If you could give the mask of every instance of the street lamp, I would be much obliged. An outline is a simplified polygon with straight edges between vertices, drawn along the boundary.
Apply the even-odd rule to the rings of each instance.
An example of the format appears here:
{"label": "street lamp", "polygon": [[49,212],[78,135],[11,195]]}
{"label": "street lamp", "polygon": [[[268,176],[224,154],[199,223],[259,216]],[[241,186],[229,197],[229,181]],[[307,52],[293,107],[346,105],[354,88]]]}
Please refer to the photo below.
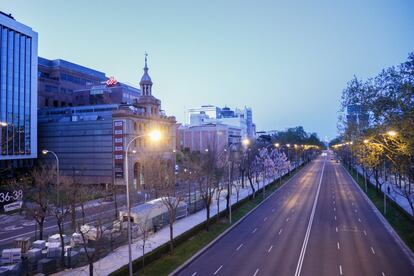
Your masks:
{"label": "street lamp", "polygon": [[[228,190],[229,204],[229,222],[231,225],[232,221],[232,206],[231,199],[232,189],[231,166],[231,162],[230,160],[232,152],[235,150],[236,145],[234,144],[230,144],[229,147],[229,169],[228,173],[229,173],[228,185],[227,192]],[[227,149],[225,149],[223,150],[227,152]]]}
{"label": "street lamp", "polygon": [[243,146],[245,146],[246,147],[250,145],[250,140],[248,138],[244,138],[242,141]]}
{"label": "street lamp", "polygon": [[387,136],[388,135],[392,137],[396,136],[398,133],[395,131],[391,130],[387,132]]}
{"label": "street lamp", "polygon": [[0,126],[2,127],[6,127],[9,125],[7,124],[9,123],[0,121]]}
{"label": "street lamp", "polygon": [[154,130],[146,134],[136,136],[128,142],[126,149],[125,160],[125,164],[126,168],[125,172],[126,184],[127,208],[128,218],[127,223],[128,245],[129,269],[129,275],[132,276],[133,274],[132,263],[131,234],[131,215],[130,200],[129,179],[129,175],[128,170],[129,172],[128,161],[128,154],[130,145],[136,140],[140,138],[148,136],[153,141],[159,141],[161,138],[161,132],[158,130]]}
{"label": "street lamp", "polygon": [[59,161],[59,159],[56,153],[52,151],[45,149],[43,149],[42,152],[43,155],[51,154],[55,157],[57,166],[56,168],[57,170],[57,190],[56,188],[57,194],[57,204],[59,207],[59,188],[58,190],[60,179]]}

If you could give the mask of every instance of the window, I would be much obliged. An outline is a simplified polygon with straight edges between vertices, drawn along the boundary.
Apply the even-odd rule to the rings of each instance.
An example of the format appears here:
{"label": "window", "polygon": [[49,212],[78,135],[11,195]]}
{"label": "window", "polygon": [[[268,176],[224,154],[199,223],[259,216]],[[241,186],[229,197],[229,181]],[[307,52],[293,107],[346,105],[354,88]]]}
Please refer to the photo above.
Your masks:
{"label": "window", "polygon": [[45,85],[45,90],[46,92],[57,93],[58,91],[58,87],[51,85]]}

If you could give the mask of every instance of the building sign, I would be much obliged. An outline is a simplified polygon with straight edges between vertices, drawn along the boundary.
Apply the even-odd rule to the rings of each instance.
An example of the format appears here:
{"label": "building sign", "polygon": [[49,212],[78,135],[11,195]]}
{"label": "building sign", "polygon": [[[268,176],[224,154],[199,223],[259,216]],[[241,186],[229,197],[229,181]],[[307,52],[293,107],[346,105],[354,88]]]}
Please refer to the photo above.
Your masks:
{"label": "building sign", "polygon": [[118,81],[112,76],[106,81],[106,85],[109,87],[110,87],[114,86],[118,84]]}
{"label": "building sign", "polygon": [[124,158],[125,154],[124,147],[125,140],[124,129],[124,122],[122,121],[114,121],[113,124],[113,138],[114,136],[113,145],[114,167],[114,172],[115,178],[123,178],[124,176]]}
{"label": "building sign", "polygon": [[0,190],[0,208],[4,209],[5,212],[14,211],[12,210],[20,209],[22,205],[23,194],[23,190],[21,189],[17,189],[15,190],[10,190],[12,191],[6,190]]}

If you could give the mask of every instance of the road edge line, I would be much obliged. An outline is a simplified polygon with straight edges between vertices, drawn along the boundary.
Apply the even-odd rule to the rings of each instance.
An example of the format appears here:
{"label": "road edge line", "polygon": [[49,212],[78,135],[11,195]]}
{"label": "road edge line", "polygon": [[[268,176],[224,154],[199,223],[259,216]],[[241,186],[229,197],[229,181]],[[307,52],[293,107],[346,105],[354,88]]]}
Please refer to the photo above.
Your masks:
{"label": "road edge line", "polygon": [[278,189],[271,193],[268,197],[247,213],[235,223],[228,228],[222,233],[209,243],[200,250],[185,262],[177,268],[172,272],[167,275],[169,276],[173,276],[175,275],[185,268],[193,261],[201,255],[229,232],[235,227],[243,221],[253,212],[278,192],[295,178],[307,167],[313,162],[306,164],[302,169],[284,183]]}
{"label": "road edge line", "polygon": [[378,209],[371,200],[365,193],[346,168],[341,164],[342,168],[345,170],[348,175],[352,180],[352,181],[357,187],[362,194],[364,199],[365,199],[379,219],[383,224],[389,233],[400,247],[406,255],[410,261],[412,266],[414,266],[414,254],[411,250],[405,243],[394,229],[387,220]]}

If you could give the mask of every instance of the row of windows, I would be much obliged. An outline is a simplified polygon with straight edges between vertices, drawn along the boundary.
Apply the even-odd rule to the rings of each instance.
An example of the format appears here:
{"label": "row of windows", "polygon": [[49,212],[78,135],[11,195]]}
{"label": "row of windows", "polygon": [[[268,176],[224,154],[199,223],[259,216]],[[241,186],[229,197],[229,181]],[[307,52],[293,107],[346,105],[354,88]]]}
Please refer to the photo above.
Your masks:
{"label": "row of windows", "polygon": [[0,89],[1,93],[0,98],[0,121],[7,123],[7,127],[1,127],[1,138],[0,154],[5,155],[19,155],[31,153],[30,142],[31,138],[30,127],[31,95],[31,46],[32,41],[30,37],[26,36],[4,26],[0,25]]}
{"label": "row of windows", "polygon": [[60,74],[61,80],[71,82],[76,84],[85,85],[88,83],[92,82],[91,81],[78,77],[64,73],[62,73]]}

